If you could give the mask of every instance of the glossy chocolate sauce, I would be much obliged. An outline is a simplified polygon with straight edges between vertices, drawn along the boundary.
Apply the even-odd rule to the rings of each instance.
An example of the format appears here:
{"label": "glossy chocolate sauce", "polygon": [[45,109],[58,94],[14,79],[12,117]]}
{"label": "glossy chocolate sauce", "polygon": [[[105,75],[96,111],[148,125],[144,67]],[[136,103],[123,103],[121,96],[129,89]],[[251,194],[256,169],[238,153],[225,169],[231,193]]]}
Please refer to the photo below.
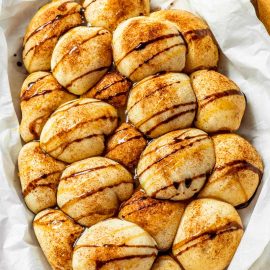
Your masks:
{"label": "glossy chocolate sauce", "polygon": [[127,52],[122,58],[115,62],[116,66],[120,64],[120,62],[130,54],[135,51],[143,50],[144,49],[149,45],[159,41],[175,37],[179,37],[181,35],[178,33],[176,34],[169,34],[157,37],[158,38],[151,39],[147,41],[143,42],[141,42],[136,46]]}
{"label": "glossy chocolate sauce", "polygon": [[165,49],[156,53],[142,63],[138,65],[139,66],[135,68],[128,76],[129,78],[140,68],[144,65],[147,64],[157,56],[176,47],[183,46],[185,46],[185,43],[179,43],[168,47]]}
{"label": "glossy chocolate sauce", "polygon": [[77,245],[74,250],[75,251],[81,248],[118,248],[125,247],[130,248],[128,247],[133,248],[145,248],[156,249],[156,247],[155,246],[145,245],[139,245],[121,244],[117,245],[113,244],[106,244],[101,246],[97,245]]}
{"label": "glossy chocolate sauce", "polygon": [[240,90],[232,89],[231,90],[227,90],[225,91],[212,94],[205,97],[199,102],[201,103],[200,108],[206,107],[205,106],[208,104],[218,99],[228,96],[236,95],[243,96],[242,92]]}

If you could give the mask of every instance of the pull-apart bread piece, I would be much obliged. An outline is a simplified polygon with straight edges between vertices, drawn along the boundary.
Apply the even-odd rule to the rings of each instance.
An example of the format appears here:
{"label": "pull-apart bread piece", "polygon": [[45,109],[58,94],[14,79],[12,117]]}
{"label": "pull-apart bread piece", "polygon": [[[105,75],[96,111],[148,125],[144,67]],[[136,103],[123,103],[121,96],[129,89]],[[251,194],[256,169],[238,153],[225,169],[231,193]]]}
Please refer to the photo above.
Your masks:
{"label": "pull-apart bread piece", "polygon": [[108,70],[112,63],[112,54],[111,43],[112,37],[109,31],[99,27],[91,27],[81,26],[72,29],[60,38],[53,52],[51,64],[51,68],[54,75],[58,82],[66,88],[72,93],[80,95],[86,92],[99,81]]}
{"label": "pull-apart bread piece", "polygon": [[182,10],[161,10],[151,14],[151,17],[160,20],[166,20],[171,22],[175,24],[178,28],[184,38],[188,48],[187,53],[186,63],[185,67],[184,72],[190,73],[197,70],[204,69],[210,69],[217,68],[219,56],[218,48],[212,33],[208,26],[206,22],[202,19],[189,12]]}
{"label": "pull-apart bread piece", "polygon": [[19,154],[18,161],[20,181],[21,181],[22,191],[25,201],[30,210],[37,213],[44,209],[55,206],[56,204],[56,199],[57,187],[59,183],[62,172],[65,168],[65,164],[61,162],[56,160],[47,154],[42,151],[39,145],[39,142],[31,142],[25,145],[24,145]]}
{"label": "pull-apart bread piece", "polygon": [[70,163],[90,157],[102,154],[104,147],[104,136],[112,133],[117,127],[118,118],[116,109],[112,106],[104,102],[95,99],[81,98],[64,104],[57,109],[51,116],[43,128],[40,138],[40,144],[42,149],[53,157],[68,163]]}
{"label": "pull-apart bread piece", "polygon": [[50,116],[60,105],[76,98],[76,96],[71,94],[62,87],[53,76],[50,72],[41,72],[35,72],[29,75],[25,80],[22,86],[20,98],[21,100],[21,104],[22,118],[20,126],[20,133],[24,141],[28,142],[32,140],[39,139],[42,129],[45,124]]}
{"label": "pull-apart bread piece", "polygon": [[211,199],[200,199],[192,202],[188,205],[181,220],[179,228],[173,246],[173,254],[181,264],[185,270],[224,270],[229,264],[239,244],[243,234],[243,227],[240,217],[234,207],[227,203]]}
{"label": "pull-apart bread piece", "polygon": [[142,16],[129,19],[119,25],[113,34],[113,51],[114,61],[117,68],[121,73],[133,81],[139,81],[150,75],[154,74],[161,71],[172,71],[179,72],[184,68],[186,55],[186,46],[176,26],[170,22],[162,21],[147,17]]}
{"label": "pull-apart bread piece", "polygon": [[26,31],[23,43],[23,61],[26,68],[29,73],[37,71],[49,71],[51,67],[51,58],[53,50],[60,36],[70,29],[80,25],[83,23],[82,12],[82,7],[75,1],[58,0],[47,4],[40,8],[32,19]]}
{"label": "pull-apart bread piece", "polygon": [[143,136],[140,131],[139,131],[132,125],[127,123],[123,123],[113,134],[109,139],[107,145],[106,153],[106,157],[107,157],[118,162],[126,167],[130,169],[134,169],[136,167],[142,152],[145,148],[147,144],[146,140]]}
{"label": "pull-apart bread piece", "polygon": [[119,73],[115,71],[111,71],[113,72],[108,72],[102,79],[87,92],[83,95],[82,96],[82,97],[93,98],[99,99],[109,103],[117,108],[124,107],[126,104],[127,99],[129,91],[132,85],[132,84],[126,77]]}
{"label": "pull-apart bread piece", "polygon": [[153,263],[158,253],[154,239],[145,231],[140,227],[133,223],[116,219],[108,219],[108,220],[100,222],[85,230],[85,231],[75,245],[72,263],[73,270],[120,270],[150,270]]}
{"label": "pull-apart bread piece", "polygon": [[258,15],[260,20],[262,21],[266,28],[269,34],[270,34],[270,2],[267,0],[256,0]]}
{"label": "pull-apart bread piece", "polygon": [[147,136],[154,138],[169,132],[173,130],[190,127],[194,119],[196,112],[197,104],[195,95],[191,85],[190,79],[187,75],[180,73],[163,73],[148,77],[138,83],[131,89],[127,106],[127,113],[129,121],[137,128]]}
{"label": "pull-apart bread piece", "polygon": [[230,131],[235,131],[240,127],[241,121],[245,111],[246,103],[244,95],[235,83],[225,76],[215,71],[202,70],[196,72],[191,75],[191,81],[198,103],[198,108],[195,122],[195,126],[207,132]]}
{"label": "pull-apart bread piece", "polygon": [[150,5],[149,0],[97,0],[99,1],[93,0],[85,0],[83,4],[85,11],[85,16],[87,21],[93,26],[98,26],[103,27],[113,32],[118,25],[118,24],[127,19],[143,15],[149,15],[150,11]]}
{"label": "pull-apart bread piece", "polygon": [[156,240],[158,249],[161,250],[167,250],[171,247],[177,231],[185,206],[183,203],[164,200],[160,200],[154,199],[146,195],[146,194],[143,190],[139,190],[133,194],[131,198],[122,204],[120,209],[119,216],[120,218],[128,221],[133,222],[141,227],[145,230]]}
{"label": "pull-apart bread piece", "polygon": [[259,185],[263,174],[263,163],[260,156],[256,150],[248,141],[236,134],[222,134],[213,136],[216,156],[216,164],[213,172],[204,188],[199,195],[201,197],[210,197],[222,200],[238,207],[243,207],[248,205]]}
{"label": "pull-apart bread piece", "polygon": [[66,213],[79,223],[86,226],[90,226],[100,221],[113,216],[117,213],[120,202],[129,199],[133,192],[133,180],[132,176],[123,166],[116,162],[103,157],[94,157],[71,164],[63,173],[58,187],[57,198],[57,202],[62,211]]}
{"label": "pull-apart bread piece", "polygon": [[141,186],[149,196],[159,199],[182,200],[188,199],[201,190],[208,176],[211,172],[215,164],[215,157],[214,146],[211,138],[204,132],[194,128],[173,131],[162,136],[152,141],[146,148],[142,154],[137,168],[137,172]]}
{"label": "pull-apart bread piece", "polygon": [[53,270],[72,270],[72,262],[73,246],[78,238],[83,232],[83,228],[77,224],[60,210],[52,209],[47,209],[37,214],[33,222],[34,231],[40,245],[49,263]]}
{"label": "pull-apart bread piece", "polygon": [[151,269],[152,270],[183,270],[180,266],[171,256],[167,255],[160,255],[162,256],[158,256],[156,260]]}

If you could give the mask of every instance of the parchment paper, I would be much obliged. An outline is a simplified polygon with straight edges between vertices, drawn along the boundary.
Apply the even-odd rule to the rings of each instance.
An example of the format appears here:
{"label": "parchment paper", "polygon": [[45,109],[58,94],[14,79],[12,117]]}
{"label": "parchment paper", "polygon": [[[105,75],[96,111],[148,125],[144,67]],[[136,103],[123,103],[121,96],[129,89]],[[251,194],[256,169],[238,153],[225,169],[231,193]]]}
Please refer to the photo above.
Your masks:
{"label": "parchment paper", "polygon": [[[245,234],[228,270],[270,270],[270,139],[270,38],[261,22],[257,19],[255,12],[249,0],[152,0],[152,8],[183,8],[194,12],[202,16],[209,24],[223,53],[219,70],[235,81],[246,95],[248,103],[247,110],[239,133],[248,139],[258,150],[263,157],[265,168],[263,180],[255,198],[249,207],[240,211],[246,229]],[[0,0],[1,15],[0,20],[0,270],[45,270],[50,269],[38,245],[31,226],[33,215],[24,205],[17,173],[17,158],[21,145],[18,126],[20,120],[19,99],[20,87],[26,75],[25,70],[16,64],[21,61],[21,49],[22,39],[27,24],[38,8],[48,1],[28,0]]]}

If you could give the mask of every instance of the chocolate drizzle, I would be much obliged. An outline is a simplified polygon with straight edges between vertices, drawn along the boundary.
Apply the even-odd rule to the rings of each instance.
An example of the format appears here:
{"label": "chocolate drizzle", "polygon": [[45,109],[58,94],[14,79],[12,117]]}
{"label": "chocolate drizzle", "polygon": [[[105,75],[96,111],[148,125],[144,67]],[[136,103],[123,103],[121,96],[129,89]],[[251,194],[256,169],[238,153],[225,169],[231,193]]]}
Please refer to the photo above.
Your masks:
{"label": "chocolate drizzle", "polygon": [[155,125],[144,133],[148,136],[150,136],[153,131],[161,125],[169,123],[169,122],[174,120],[183,115],[187,115],[185,114],[196,112],[196,111],[195,107],[194,109],[190,109],[185,111],[183,111],[171,116]]}
{"label": "chocolate drizzle", "polygon": [[142,63],[137,66],[128,76],[129,77],[130,77],[140,68],[144,65],[149,63],[152,60],[159,55],[176,47],[185,46],[185,43],[177,43],[179,44],[175,44],[170,46],[163,50],[156,53],[147,59]]}
{"label": "chocolate drizzle", "polygon": [[[195,247],[199,245],[205,241],[212,240],[217,236],[222,234],[240,230],[243,230],[243,227],[239,224],[235,222],[229,222],[229,223],[215,230],[211,230],[189,238],[189,239],[184,240],[179,243],[175,244],[173,247],[173,249],[177,249],[182,247],[183,249],[182,249],[175,255],[176,257],[182,255],[182,254],[190,249]],[[186,245],[191,242],[198,239],[200,239],[200,241],[197,241],[193,244],[187,246]],[[185,246],[187,247],[183,248],[183,246]]]}
{"label": "chocolate drizzle", "polygon": [[75,82],[80,79],[81,79],[86,76],[92,73],[101,71],[106,70],[110,68],[110,66],[106,66],[104,67],[100,67],[93,70],[91,70],[77,77],[72,80],[71,81],[67,86],[66,84],[66,88],[68,88],[72,86],[74,82]]}
{"label": "chocolate drizzle", "polygon": [[123,57],[116,61],[116,66],[118,66],[122,60],[128,56],[131,53],[135,51],[143,50],[144,49],[149,45],[159,41],[175,37],[179,37],[181,35],[178,33],[176,34],[169,34],[157,37],[158,38],[150,39],[151,40],[141,42],[133,48],[126,53]]}
{"label": "chocolate drizzle", "polygon": [[[140,177],[149,169],[153,166],[159,163],[166,158],[188,147],[191,147],[196,143],[210,138],[208,136],[207,134],[202,134],[195,136],[191,137],[187,137],[183,139],[179,139],[179,142],[176,137],[173,142],[170,144],[176,144],[180,142],[182,142],[187,139],[192,139],[198,137],[202,137],[185,145],[180,145],[180,147],[175,149],[171,152],[162,157],[161,157],[156,161],[153,163],[149,165],[141,172],[137,175]],[[169,144],[165,145],[168,146]]]}
{"label": "chocolate drizzle", "polygon": [[132,245],[124,243],[125,244],[118,244],[120,245],[112,244],[104,244],[103,246],[95,245],[77,245],[74,250],[75,251],[81,248],[113,248],[117,247],[118,248],[125,247],[130,248],[128,247],[133,248],[145,248],[156,249],[156,247],[151,245]]}
{"label": "chocolate drizzle", "polygon": [[100,187],[94,190],[89,191],[84,193],[79,196],[72,199],[68,201],[60,207],[64,212],[65,210],[81,200],[91,196],[96,193],[102,192],[103,191],[107,189],[113,188],[119,186],[123,184],[129,184],[133,185],[133,183],[129,181],[122,181],[122,182],[115,184],[114,184],[107,186]]}
{"label": "chocolate drizzle", "polygon": [[201,100],[200,101],[201,103],[200,108],[202,108],[206,106],[208,104],[218,99],[228,96],[236,95],[243,96],[242,92],[240,90],[232,89],[230,90],[228,90],[221,92],[216,93],[206,96]]}
{"label": "chocolate drizzle", "polygon": [[40,177],[31,181],[26,187],[23,191],[23,196],[25,197],[34,190],[38,187],[47,187],[51,189],[56,190],[57,183],[44,183],[40,184],[39,182],[43,181],[43,180],[48,178],[48,177],[56,174],[60,174],[62,171],[63,170],[58,170],[53,172],[45,174],[44,174]]}
{"label": "chocolate drizzle", "polygon": [[124,77],[123,79],[113,82],[112,83],[107,85],[102,88],[97,90],[94,95],[94,99],[95,97],[96,99],[97,95],[101,95],[102,93],[103,92],[114,85],[120,83],[127,81]]}
{"label": "chocolate drizzle", "polygon": [[63,177],[62,176],[61,181],[64,181],[70,178],[79,176],[89,173],[100,170],[108,168],[113,168],[117,166],[119,164],[109,164],[107,165],[100,166],[92,168],[91,168],[78,172],[72,174],[68,176]]}
{"label": "chocolate drizzle", "polygon": [[[127,111],[128,112],[132,110],[136,105],[144,99],[149,97],[150,96],[154,95],[157,91],[165,90],[165,88],[169,87],[175,84],[179,84],[183,81],[176,81],[168,84],[164,84],[162,87],[155,89],[153,89],[155,90],[151,92],[147,92],[149,93],[147,94],[140,99],[135,102]],[[143,83],[146,82],[145,80]],[[136,87],[138,85],[137,83]],[[152,79],[151,77],[150,79]]]}
{"label": "chocolate drizzle", "polygon": [[93,39],[99,36],[106,35],[104,34],[109,34],[109,31],[105,30],[99,30],[95,35],[88,38],[82,41],[75,44],[74,45],[71,49],[69,49],[67,53],[65,53],[55,66],[52,71],[55,72],[55,71],[61,62],[65,60],[65,58],[73,54],[74,52],[79,50],[79,47],[83,45]]}
{"label": "chocolate drizzle", "polygon": [[[141,124],[137,125],[137,128],[141,127],[144,124],[153,118],[170,110],[174,110],[179,108],[182,107],[194,105],[196,106],[197,103],[195,102],[186,102],[188,103],[184,103],[176,104],[170,107],[168,107],[156,113],[155,113],[149,117],[145,119],[143,119],[145,120],[139,123]],[[184,110],[183,114],[185,112]]]}
{"label": "chocolate drizzle", "polygon": [[141,259],[147,258],[156,257],[156,253],[151,253],[153,254],[139,255],[131,255],[118,258],[115,258],[107,260],[102,261],[96,260],[96,270],[100,269],[107,264],[113,262],[125,260],[136,259],[136,258]]}

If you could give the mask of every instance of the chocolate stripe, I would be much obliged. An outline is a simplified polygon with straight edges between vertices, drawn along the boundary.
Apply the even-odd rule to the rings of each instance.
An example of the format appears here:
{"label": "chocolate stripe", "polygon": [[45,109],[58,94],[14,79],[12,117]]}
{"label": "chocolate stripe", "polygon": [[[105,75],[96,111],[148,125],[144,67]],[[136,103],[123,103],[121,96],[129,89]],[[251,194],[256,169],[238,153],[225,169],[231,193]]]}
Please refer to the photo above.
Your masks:
{"label": "chocolate stripe", "polygon": [[103,268],[103,266],[109,263],[123,260],[137,259],[135,258],[142,259],[147,258],[156,257],[156,253],[151,253],[153,254],[141,255],[132,255],[126,256],[119,258],[115,258],[108,260],[101,261],[97,260],[96,261],[96,270]]}
{"label": "chocolate stripe", "polygon": [[116,212],[119,209],[115,208],[111,208],[113,209],[105,209],[95,210],[79,216],[74,218],[73,216],[73,219],[78,222],[80,220],[84,218],[86,218],[93,215],[99,215],[104,216],[105,214],[108,218],[108,216],[113,216]]}
{"label": "chocolate stripe", "polygon": [[[91,122],[102,120],[108,120],[113,121],[118,120],[118,117],[114,116],[116,117],[110,116],[104,116],[100,117],[92,119],[82,122],[80,122],[72,127],[72,129],[75,129],[80,127]],[[44,146],[47,145],[53,140],[58,137],[59,137],[59,134],[55,134],[57,135],[52,136],[47,142],[43,143]],[[60,132],[60,134],[62,133],[66,134],[72,130],[67,130],[69,131],[64,131]],[[51,152],[50,150],[47,151]]]}
{"label": "chocolate stripe", "polygon": [[[191,142],[189,144],[182,146],[184,145],[180,145],[180,147],[176,149],[175,149],[171,152],[160,158],[156,161],[153,163],[149,165],[139,174],[137,175],[140,177],[149,169],[154,165],[158,164],[159,163],[166,158],[176,153],[181,150],[185,149],[185,148],[193,146],[196,143],[210,138],[208,136],[207,134],[203,134],[201,135],[197,135],[198,137],[201,136],[203,137],[201,138]],[[192,137],[194,138],[197,136]],[[182,139],[181,142],[183,141]]]}
{"label": "chocolate stripe", "polygon": [[166,48],[166,49],[163,50],[158,52],[159,53],[156,53],[142,63],[138,65],[138,67],[133,70],[128,76],[129,78],[140,68],[144,65],[149,63],[152,60],[159,55],[176,47],[185,46],[185,43],[178,43]]}
{"label": "chocolate stripe", "polygon": [[141,42],[136,46],[134,47],[125,54],[122,58],[115,62],[116,66],[118,66],[123,59],[127,57],[130,53],[144,49],[149,45],[162,40],[181,36],[181,34],[179,33],[175,34],[169,34],[161,36],[158,37],[147,41]]}
{"label": "chocolate stripe", "polygon": [[[171,86],[175,84],[177,84],[182,82],[184,81],[175,81],[175,82],[163,85],[162,87],[155,89],[153,90],[155,91],[149,92],[148,93],[148,94],[144,96],[140,99],[135,102],[127,111],[128,112],[130,112],[131,108],[132,110],[133,108],[134,107],[140,102],[144,99],[149,97],[150,96],[154,95],[157,91],[165,90],[166,88]],[[136,89],[136,86],[138,85],[136,85],[134,89]],[[142,85],[144,83],[143,81]]]}
{"label": "chocolate stripe", "polygon": [[115,167],[119,164],[107,164],[109,165],[105,165],[92,168],[88,169],[78,172],[72,174],[68,176],[66,176],[62,178],[61,177],[61,181],[67,180],[68,178],[80,176],[85,174],[104,169],[111,167]]}
{"label": "chocolate stripe", "polygon": [[57,91],[65,92],[64,88],[62,87],[60,88],[58,88],[47,90],[38,91],[38,90],[31,95],[27,96],[25,91],[25,93],[23,94],[26,94],[21,97],[21,101],[28,101],[33,98],[39,96],[43,96],[52,92]]}
{"label": "chocolate stripe", "polygon": [[117,187],[123,184],[132,184],[133,186],[133,183],[128,181],[121,181],[123,182],[107,186],[101,187],[95,190],[89,191],[75,198],[68,201],[60,207],[64,211],[68,208],[81,200],[91,196],[97,193],[104,191],[105,189]]}
{"label": "chocolate stripe", "polygon": [[114,98],[122,96],[126,96],[127,92],[125,89],[124,91],[116,93],[117,94],[112,95],[107,98],[101,98],[102,100],[107,102],[111,102]]}
{"label": "chocolate stripe", "polygon": [[185,111],[183,111],[172,116],[160,122],[154,126],[150,129],[145,132],[146,135],[149,136],[150,136],[153,131],[161,125],[169,123],[169,122],[174,120],[179,117],[186,114],[196,112],[196,111],[195,107],[194,109],[190,109]]}
{"label": "chocolate stripe", "polygon": [[107,34],[109,34],[109,31],[105,30],[99,30],[95,35],[88,38],[82,41],[75,44],[74,45],[71,49],[69,49],[67,53],[65,53],[55,66],[52,71],[55,72],[55,71],[59,65],[63,61],[69,56],[73,54],[73,52],[77,51],[79,48],[79,46],[81,46],[93,39],[100,36]]}
{"label": "chocolate stripe", "polygon": [[75,82],[80,79],[81,79],[86,76],[92,73],[100,71],[109,69],[111,67],[109,66],[104,66],[106,67],[102,67],[92,70],[91,70],[83,74],[76,78],[75,78],[72,80],[71,81],[67,86],[66,84],[66,88],[68,88],[72,86],[74,82]]}
{"label": "chocolate stripe", "polygon": [[128,140],[123,140],[122,138],[121,142],[116,145],[112,148],[110,149],[109,147],[108,152],[108,153],[112,151],[119,146],[124,144],[125,143],[130,142],[128,141],[136,140],[142,138],[142,136],[140,135],[136,135],[136,136],[126,139]]}
{"label": "chocolate stripe", "polygon": [[199,105],[201,101],[200,109],[206,106],[208,104],[216,100],[227,96],[231,96],[236,95],[243,96],[242,92],[240,90],[232,89],[231,90],[227,90],[225,91],[212,94],[205,97],[201,100],[199,101]]}
{"label": "chocolate stripe", "polygon": [[190,40],[194,40],[201,39],[207,36],[213,37],[211,30],[208,28],[206,29],[195,29],[184,32],[183,35],[186,38],[184,39],[188,39],[190,35]]}
{"label": "chocolate stripe", "polygon": [[63,172],[61,171],[63,170],[58,170],[47,174],[45,174],[38,178],[31,181],[26,187],[23,191],[23,196],[25,197],[35,189],[38,187],[42,186],[45,187],[45,186],[52,189],[56,189],[57,183],[49,183],[39,184],[39,182],[44,180],[48,178],[49,176]]}
{"label": "chocolate stripe", "polygon": [[50,211],[45,214],[37,219],[33,221],[33,223],[37,223],[47,216],[53,214],[57,213],[56,212],[52,210],[53,211]]}
{"label": "chocolate stripe", "polygon": [[139,128],[148,121],[157,116],[166,112],[170,110],[178,109],[178,108],[192,105],[196,105],[198,103],[194,102],[186,102],[188,103],[183,103],[172,105],[174,106],[167,107],[164,109],[154,114],[147,118],[142,122],[138,125],[135,127]]}
{"label": "chocolate stripe", "polygon": [[201,240],[201,241],[195,243],[195,244],[188,246],[182,250],[178,252],[175,256],[179,256],[183,253],[192,248],[205,241],[214,239],[217,235],[219,235],[230,232],[239,230],[243,230],[243,227],[239,224],[235,222],[231,222],[223,227],[217,228],[217,230],[213,230],[201,233],[201,234],[194,236],[189,239],[182,241],[179,243],[173,246],[173,249],[177,249],[182,247],[193,241],[203,237],[203,238],[206,237],[206,238]]}
{"label": "chocolate stripe", "polygon": [[102,93],[103,92],[114,85],[120,83],[127,81],[124,77],[123,79],[119,80],[107,85],[100,89],[95,92],[94,97],[95,99],[97,95],[101,95]]}

